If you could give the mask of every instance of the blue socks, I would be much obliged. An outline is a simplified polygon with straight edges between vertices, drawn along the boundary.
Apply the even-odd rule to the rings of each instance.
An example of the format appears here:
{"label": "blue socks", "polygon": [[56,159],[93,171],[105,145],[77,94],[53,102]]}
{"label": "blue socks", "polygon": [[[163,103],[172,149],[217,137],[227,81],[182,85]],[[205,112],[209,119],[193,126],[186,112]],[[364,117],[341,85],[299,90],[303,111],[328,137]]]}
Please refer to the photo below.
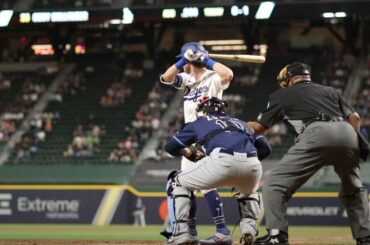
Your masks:
{"label": "blue socks", "polygon": [[212,215],[214,223],[216,224],[216,231],[225,235],[229,235],[230,233],[229,229],[226,226],[225,218],[224,216],[221,198],[216,190],[212,190],[208,192],[204,195],[204,196],[207,202],[207,203]]}

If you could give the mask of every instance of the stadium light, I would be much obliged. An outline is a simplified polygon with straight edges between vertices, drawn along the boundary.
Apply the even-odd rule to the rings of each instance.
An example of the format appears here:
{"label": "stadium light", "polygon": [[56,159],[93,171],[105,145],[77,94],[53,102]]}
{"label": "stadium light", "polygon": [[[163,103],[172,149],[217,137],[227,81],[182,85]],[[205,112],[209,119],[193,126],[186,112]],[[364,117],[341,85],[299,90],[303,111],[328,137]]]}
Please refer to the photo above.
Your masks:
{"label": "stadium light", "polygon": [[326,12],[321,15],[325,18],[333,18],[334,17],[334,13],[330,12]]}
{"label": "stadium light", "polygon": [[4,27],[8,26],[13,14],[13,10],[3,10],[1,11],[0,12],[0,27]]}
{"label": "stadium light", "polygon": [[19,22],[22,23],[30,23],[31,21],[31,14],[29,13],[20,13],[19,18]]}
{"label": "stadium light", "polygon": [[248,16],[249,14],[249,7],[246,5],[245,5],[240,8],[237,6],[235,5],[231,7],[231,15],[234,16],[238,16],[240,15],[244,16]]}
{"label": "stadium light", "polygon": [[120,19],[113,19],[109,21],[109,23],[114,25],[118,24],[122,24],[122,21],[124,20]]}
{"label": "stadium light", "polygon": [[242,12],[244,16],[248,16],[249,14],[249,7],[246,5],[245,4],[242,8]]}
{"label": "stadium light", "polygon": [[206,17],[222,17],[224,13],[224,7],[205,7],[203,10],[205,18]]}
{"label": "stadium light", "polygon": [[163,9],[162,12],[162,18],[167,19],[175,18],[176,16],[176,10],[174,9]]}
{"label": "stadium light", "polygon": [[196,7],[186,7],[182,9],[182,13],[180,14],[182,18],[197,18],[199,15],[199,9]]}
{"label": "stadium light", "polygon": [[216,51],[229,51],[233,50],[231,51],[243,50],[247,50],[247,46],[245,45],[222,45],[218,46],[213,46],[212,45],[211,50]]}
{"label": "stadium light", "polygon": [[51,15],[51,22],[79,22],[88,21],[89,19],[89,12],[87,11],[61,11],[59,12],[52,12]]}
{"label": "stadium light", "polygon": [[210,45],[242,45],[244,44],[244,40],[240,39],[236,39],[234,40],[202,40],[198,42],[202,45],[212,46]]}
{"label": "stadium light", "polygon": [[134,18],[134,14],[133,13],[129,8],[125,7],[124,9],[123,7],[123,11],[122,24],[129,24],[133,23]]}
{"label": "stadium light", "polygon": [[33,23],[45,23],[50,22],[51,18],[51,12],[35,12],[33,13],[32,14],[32,18],[31,18]]}
{"label": "stadium light", "polygon": [[266,2],[261,2],[261,4],[260,4],[256,14],[255,17],[257,19],[269,19],[273,10],[275,6],[275,3],[272,1],[264,1]]}
{"label": "stadium light", "polygon": [[345,12],[337,12],[333,15],[338,18],[343,18],[347,16]]}
{"label": "stadium light", "polygon": [[334,12],[336,13],[330,12],[324,12],[322,15],[322,17],[327,18],[335,18],[333,17],[339,18],[343,18],[347,16],[346,12]]}

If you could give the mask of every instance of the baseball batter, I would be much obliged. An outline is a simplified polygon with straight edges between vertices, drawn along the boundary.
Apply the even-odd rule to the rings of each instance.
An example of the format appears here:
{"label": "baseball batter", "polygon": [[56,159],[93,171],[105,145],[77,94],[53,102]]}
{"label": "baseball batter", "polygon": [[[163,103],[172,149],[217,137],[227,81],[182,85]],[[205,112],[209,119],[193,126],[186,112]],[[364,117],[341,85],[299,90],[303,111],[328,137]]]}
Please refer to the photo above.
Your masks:
{"label": "baseball batter", "polygon": [[[162,83],[171,85],[176,88],[184,90],[184,116],[185,124],[197,120],[196,109],[199,99],[203,97],[216,97],[221,99],[223,92],[228,86],[233,77],[233,71],[221,63],[215,61],[208,57],[208,52],[203,46],[196,42],[191,42],[183,45],[181,49],[181,53],[178,57],[180,58],[178,62],[167,69],[160,79]],[[213,189],[204,192],[204,196],[211,211],[216,228],[216,234],[208,239],[209,244],[228,244],[232,241],[229,230],[226,226],[225,218],[223,212],[222,201],[217,191]],[[194,217],[196,206],[194,198],[192,206],[190,228],[194,236],[197,236],[196,226]],[[181,165],[181,170],[186,170],[196,167],[195,163],[185,158],[182,158]]]}
{"label": "baseball batter", "polygon": [[[262,136],[256,140],[256,136],[248,129],[244,127],[243,121],[229,116],[223,111],[228,104],[214,97],[204,101],[199,105],[198,110],[202,112],[202,116],[195,121],[187,124],[165,145],[165,150],[172,155],[182,155],[189,158],[200,157],[204,154],[208,156],[202,161],[197,163],[195,168],[180,172],[176,171],[171,172],[168,178],[167,189],[171,222],[174,228],[172,237],[167,244],[197,244],[196,238],[189,232],[189,213],[194,190],[222,187],[236,187],[240,193],[238,200],[241,218],[240,225],[242,236],[240,240],[241,244],[251,245],[257,232],[257,226],[256,221],[259,214],[259,200],[256,192],[262,172],[262,168],[259,160],[268,156],[271,152],[270,146]],[[191,144],[196,143],[202,145],[202,150],[198,150]],[[254,143],[259,140],[259,144]]]}

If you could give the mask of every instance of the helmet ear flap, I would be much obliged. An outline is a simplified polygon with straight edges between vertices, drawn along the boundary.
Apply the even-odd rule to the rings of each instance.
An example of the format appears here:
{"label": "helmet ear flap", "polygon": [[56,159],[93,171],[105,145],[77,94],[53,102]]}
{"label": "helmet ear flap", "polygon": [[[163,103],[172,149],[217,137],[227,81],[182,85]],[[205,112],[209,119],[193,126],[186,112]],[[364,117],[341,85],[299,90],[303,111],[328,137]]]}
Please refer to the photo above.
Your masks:
{"label": "helmet ear flap", "polygon": [[279,73],[277,77],[277,80],[280,86],[284,88],[288,87],[289,81],[291,77],[290,73],[288,71],[288,66],[285,66]]}

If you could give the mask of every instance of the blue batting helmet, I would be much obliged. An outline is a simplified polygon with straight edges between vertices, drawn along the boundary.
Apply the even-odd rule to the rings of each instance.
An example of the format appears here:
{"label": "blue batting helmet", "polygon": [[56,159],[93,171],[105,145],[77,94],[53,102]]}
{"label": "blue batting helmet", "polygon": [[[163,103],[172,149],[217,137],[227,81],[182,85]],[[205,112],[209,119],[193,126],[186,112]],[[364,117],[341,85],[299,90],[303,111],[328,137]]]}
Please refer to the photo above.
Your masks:
{"label": "blue batting helmet", "polygon": [[179,58],[183,56],[188,49],[190,49],[194,52],[192,53],[196,53],[200,51],[206,53],[208,52],[200,43],[196,42],[189,42],[184,44],[181,49],[181,53],[175,57]]}

